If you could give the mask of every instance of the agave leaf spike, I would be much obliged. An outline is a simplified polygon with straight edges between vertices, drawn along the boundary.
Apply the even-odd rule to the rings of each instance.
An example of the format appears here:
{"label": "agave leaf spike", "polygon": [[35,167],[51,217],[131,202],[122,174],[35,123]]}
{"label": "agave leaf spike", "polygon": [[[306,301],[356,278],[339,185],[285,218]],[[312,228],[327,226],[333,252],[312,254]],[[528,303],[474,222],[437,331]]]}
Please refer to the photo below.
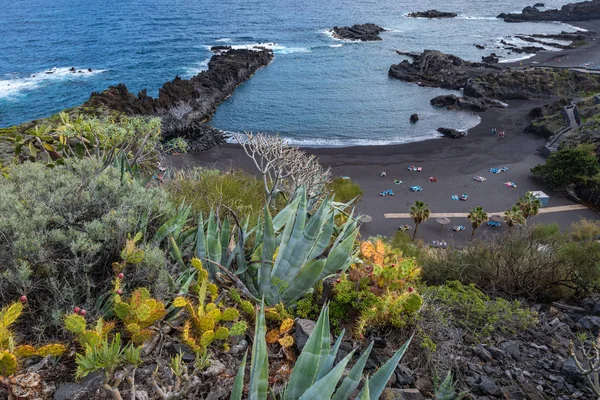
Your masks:
{"label": "agave leaf spike", "polygon": [[321,368],[318,372],[317,377],[317,381],[327,374],[332,368],[340,346],[346,330],[342,330],[329,354],[326,359]]}
{"label": "agave leaf spike", "polygon": [[368,388],[371,400],[378,400],[394,370],[406,351],[412,339],[412,335],[401,348],[371,377]]}
{"label": "agave leaf spike", "polygon": [[345,367],[355,352],[353,350],[322,378],[315,383],[307,390],[304,393],[298,400],[324,399],[330,399],[344,371]]}
{"label": "agave leaf spike", "polygon": [[272,295],[271,291],[272,285],[271,275],[273,267],[273,258],[275,250],[275,234],[272,219],[268,207],[265,206],[264,213],[265,223],[264,221],[263,243],[259,274],[258,273],[259,280],[260,292],[265,294],[268,304],[272,304],[275,300]]}
{"label": "agave leaf spike", "polygon": [[246,362],[247,358],[247,351],[246,351],[242,360],[235,378],[232,390],[230,397],[230,400],[242,400],[243,388],[244,379]]}
{"label": "agave leaf spike", "polygon": [[[363,371],[371,351],[373,347],[373,342],[371,342],[367,348],[363,352],[360,357],[352,368],[350,372],[342,382],[340,386],[331,400],[348,400],[354,391],[359,386]],[[368,391],[367,383],[365,383],[365,387]]]}
{"label": "agave leaf spike", "polygon": [[204,230],[204,226],[203,215],[200,211],[198,218],[198,228],[196,238],[196,250],[195,248],[196,257],[201,260],[207,260],[206,249],[206,242]]}
{"label": "agave leaf spike", "polygon": [[330,251],[327,261],[322,271],[319,276],[318,281],[330,275],[335,273],[339,270],[347,269],[350,264],[350,260],[352,257],[353,246],[359,230],[355,230],[337,246]]}
{"label": "agave leaf spike", "polygon": [[370,395],[369,386],[369,379],[367,376],[365,379],[365,385],[363,390],[360,396],[359,400],[369,400],[371,399]]}
{"label": "agave leaf spike", "polygon": [[[222,253],[221,248],[221,244],[220,239],[218,233],[218,222],[213,210],[211,210],[208,221],[206,236],[206,245],[207,259],[216,262],[220,262]],[[212,269],[209,265],[210,270],[209,271],[213,280],[216,273],[216,269],[212,265]]]}
{"label": "agave leaf spike", "polygon": [[264,310],[264,302],[261,302],[261,306],[259,311],[256,315],[254,340],[255,339],[252,351],[251,371],[249,391],[249,400],[266,400],[268,387],[268,353],[266,341],[266,326]]}
{"label": "agave leaf spike", "polygon": [[275,232],[277,232],[281,230],[297,211],[299,204],[301,200],[301,196],[296,196],[292,202],[290,203],[280,211],[277,214],[273,219],[273,224]]}
{"label": "agave leaf spike", "polygon": [[319,235],[318,239],[307,258],[308,260],[313,259],[322,255],[324,251],[329,245],[331,237],[332,236],[335,224],[334,223],[334,217],[333,213],[329,213],[329,220],[325,224]]}
{"label": "agave leaf spike", "polygon": [[228,266],[227,262],[228,256],[228,251],[231,238],[231,225],[227,217],[223,222],[221,228],[221,240],[220,244],[221,250],[221,254],[220,261],[221,265]]}
{"label": "agave leaf spike", "polygon": [[290,400],[297,399],[314,383],[321,364],[325,362],[329,349],[327,349],[327,353],[323,356],[323,349],[321,345],[325,329],[324,326],[326,318],[326,314],[328,314],[328,305],[325,305],[322,310],[314,329],[307,341],[292,371],[287,387],[285,400]]}

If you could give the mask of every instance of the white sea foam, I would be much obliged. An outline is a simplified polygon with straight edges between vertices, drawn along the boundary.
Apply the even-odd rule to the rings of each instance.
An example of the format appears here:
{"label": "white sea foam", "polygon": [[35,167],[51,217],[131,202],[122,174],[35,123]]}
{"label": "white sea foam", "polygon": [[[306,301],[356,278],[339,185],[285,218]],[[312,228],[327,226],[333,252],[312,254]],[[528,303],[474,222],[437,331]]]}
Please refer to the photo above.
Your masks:
{"label": "white sea foam", "polygon": [[588,30],[583,28],[577,27],[573,25],[561,22],[558,24],[564,25],[566,27],[573,29],[577,31],[584,32],[588,32]]}
{"label": "white sea foam", "polygon": [[350,43],[368,43],[359,40],[345,39],[338,38],[333,35],[333,30],[329,29],[328,29],[318,32],[325,35],[329,37],[330,39],[343,42]]}
{"label": "white sea foam", "polygon": [[12,99],[26,92],[34,90],[54,82],[71,80],[71,81],[89,78],[91,76],[105,72],[105,70],[92,70],[91,72],[86,69],[79,69],[75,72],[72,72],[69,67],[62,67],[60,68],[54,68],[33,74],[27,77],[18,77],[2,80],[0,80],[0,99]]}
{"label": "white sea foam", "polygon": [[502,21],[502,20],[495,17],[487,16],[472,16],[462,15],[458,15],[455,19],[474,20],[495,20]]}
{"label": "white sea foam", "polygon": [[184,75],[184,77],[192,77],[208,69],[208,64],[210,60],[210,58],[208,58],[186,69],[186,71]]}
{"label": "white sea foam", "polygon": [[232,39],[230,38],[219,38],[221,39],[217,39],[216,42],[226,42],[224,43],[232,42]]}
{"label": "white sea foam", "polygon": [[[276,54],[282,54],[303,53],[307,53],[311,52],[311,49],[307,47],[287,47],[274,42],[264,42],[262,43],[239,44],[229,46],[233,49],[246,49],[251,50],[268,49],[272,50]],[[205,48],[209,49],[213,46],[208,45],[204,45]]]}
{"label": "white sea foam", "polygon": [[338,48],[343,46],[343,44],[331,44],[333,45],[329,45],[329,47],[334,48]]}
{"label": "white sea foam", "polygon": [[535,56],[535,54],[524,54],[521,56],[516,58],[504,59],[498,62],[501,63],[511,63],[525,60],[531,58]]}
{"label": "white sea foam", "polygon": [[536,47],[540,47],[548,51],[561,51],[561,49],[556,47],[551,46],[542,44],[537,42],[529,42],[518,38],[512,37],[505,38],[501,37],[496,41],[502,45],[501,42],[503,40],[510,45],[521,48],[522,47],[532,46]]}

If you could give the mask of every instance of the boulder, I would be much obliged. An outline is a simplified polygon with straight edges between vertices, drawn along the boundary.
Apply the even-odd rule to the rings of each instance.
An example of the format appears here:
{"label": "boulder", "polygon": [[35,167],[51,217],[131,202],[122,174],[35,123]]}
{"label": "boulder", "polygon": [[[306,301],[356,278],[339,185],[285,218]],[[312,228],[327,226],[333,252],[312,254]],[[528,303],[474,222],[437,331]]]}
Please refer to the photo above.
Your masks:
{"label": "boulder", "polygon": [[217,52],[226,51],[233,49],[232,48],[231,46],[218,45],[220,46],[213,46],[209,49],[213,52]]}
{"label": "boulder", "polygon": [[378,36],[381,32],[385,31],[385,29],[377,25],[370,23],[364,24],[359,24],[347,27],[340,27],[334,26],[332,30],[333,33],[333,37],[340,39],[360,41],[379,41],[383,40]]}
{"label": "boulder", "polygon": [[421,12],[412,12],[407,15],[408,17],[415,18],[426,18],[430,19],[437,18],[435,19],[446,18],[454,18],[458,15],[457,13],[447,12],[443,12],[434,9]]}
{"label": "boulder", "polygon": [[317,322],[307,319],[297,319],[295,322],[295,331],[293,335],[295,340],[296,346],[299,351],[301,351],[305,345],[310,335],[313,331]]}
{"label": "boulder", "polygon": [[446,137],[457,139],[466,136],[467,132],[459,131],[455,129],[447,128],[446,128],[441,127],[436,130],[441,133]]}
{"label": "boulder", "polygon": [[416,123],[419,119],[419,118],[418,114],[415,113],[410,116],[410,122],[412,123]]}
{"label": "boulder", "polygon": [[485,362],[489,362],[493,360],[493,358],[491,354],[488,350],[487,351],[481,343],[480,345],[473,347],[473,353],[478,356],[481,360]]}
{"label": "boulder", "polygon": [[479,389],[485,394],[493,396],[499,396],[502,394],[502,390],[500,386],[496,384],[493,380],[488,377],[484,375],[482,375],[480,381],[478,385]]}
{"label": "boulder", "polygon": [[561,374],[567,378],[571,379],[572,380],[578,380],[582,378],[582,376],[581,372],[577,367],[575,361],[571,358],[567,358],[569,359],[565,360],[561,368]]}
{"label": "boulder", "polygon": [[416,82],[421,85],[439,87],[457,90],[465,86],[470,77],[464,68],[477,67],[482,67],[482,64],[469,62],[453,55],[445,54],[435,50],[425,50],[422,54],[406,53],[399,53],[413,58],[412,62],[405,60],[397,64],[391,66],[388,73],[390,77],[410,82]]}
{"label": "boulder", "polygon": [[430,104],[436,107],[445,107],[450,110],[461,110],[479,112],[485,111],[491,107],[497,107],[502,108],[506,106],[505,104],[499,101],[486,98],[460,97],[452,94],[450,95],[440,95],[430,100]]}
{"label": "boulder", "polygon": [[485,49],[485,46],[478,44],[474,44],[475,47],[479,49],[483,49],[481,50]]}
{"label": "boulder", "polygon": [[499,57],[494,53],[489,54],[491,55],[486,56],[482,56],[482,62],[487,63],[495,64],[499,62]]}
{"label": "boulder", "polygon": [[380,398],[380,399],[385,400],[423,400],[424,398],[422,394],[420,393],[418,389],[405,389],[389,388],[385,388]]}

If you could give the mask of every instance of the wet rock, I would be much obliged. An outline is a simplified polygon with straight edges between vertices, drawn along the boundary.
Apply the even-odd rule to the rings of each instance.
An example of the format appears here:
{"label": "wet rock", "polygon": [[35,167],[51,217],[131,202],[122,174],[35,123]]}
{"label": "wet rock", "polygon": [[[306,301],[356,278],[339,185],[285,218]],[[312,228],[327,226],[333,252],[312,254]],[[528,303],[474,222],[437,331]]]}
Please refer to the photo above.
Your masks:
{"label": "wet rock", "polygon": [[495,53],[491,53],[490,55],[482,57],[482,62],[487,63],[495,64],[499,62],[499,58]]}
{"label": "wet rock", "polygon": [[381,37],[379,37],[379,33],[385,31],[385,29],[377,25],[370,23],[364,24],[359,24],[347,27],[338,27],[336,26],[332,29],[334,37],[340,39],[363,41],[382,41]]}
{"label": "wet rock", "polygon": [[433,9],[421,12],[412,12],[407,15],[408,17],[415,18],[426,18],[430,19],[451,18],[455,18],[458,14],[450,12],[443,12]]}
{"label": "wet rock", "polygon": [[455,129],[441,127],[436,130],[441,133],[446,137],[456,139],[464,137],[468,133],[461,131],[459,131]]}
{"label": "wet rock", "polygon": [[478,44],[474,44],[475,47],[482,50],[485,49],[485,46]]}
{"label": "wet rock", "polygon": [[412,123],[416,123],[419,119],[419,118],[418,114],[415,113],[410,116],[410,122]]}
{"label": "wet rock", "polygon": [[232,47],[230,46],[218,45],[220,46],[213,46],[209,49],[213,52],[218,52],[227,51],[232,49]]}
{"label": "wet rock", "polygon": [[540,2],[536,3],[532,6],[536,8],[545,7],[545,4]]}

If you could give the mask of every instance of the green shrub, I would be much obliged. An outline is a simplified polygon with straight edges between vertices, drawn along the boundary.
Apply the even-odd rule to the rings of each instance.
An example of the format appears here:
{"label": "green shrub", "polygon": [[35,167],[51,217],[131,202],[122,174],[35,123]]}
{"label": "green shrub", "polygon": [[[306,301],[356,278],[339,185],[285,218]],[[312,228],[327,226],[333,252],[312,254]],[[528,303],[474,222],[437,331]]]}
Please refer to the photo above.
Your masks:
{"label": "green shrub", "polygon": [[595,291],[600,287],[600,243],[593,241],[570,241],[568,235],[561,233],[557,224],[544,225],[539,224],[532,227],[513,230],[510,234],[494,236],[487,241],[476,241],[468,245],[463,249],[449,249],[445,252],[428,253],[423,261],[423,279],[429,284],[443,284],[448,280],[457,280],[467,284],[473,283],[487,292],[501,292],[513,296],[520,296],[533,300],[545,300],[549,301],[576,296],[580,297]]}
{"label": "green shrub", "polygon": [[574,148],[561,149],[548,157],[545,164],[538,165],[531,170],[533,174],[541,176],[548,185],[552,187],[563,187],[571,183],[578,184],[585,184],[594,177],[600,173],[600,168],[598,160],[595,154],[595,149],[593,145],[580,145]]}
{"label": "green shrub", "polygon": [[424,292],[423,296],[428,307],[434,307],[454,325],[459,326],[468,331],[476,337],[488,336],[492,333],[498,331],[505,333],[514,333],[527,328],[535,323],[535,315],[528,310],[523,308],[518,301],[509,301],[499,298],[492,300],[473,285],[464,285],[457,281],[450,281],[444,285],[435,287],[428,287]]}
{"label": "green shrub", "polygon": [[338,177],[327,183],[326,188],[332,193],[334,193],[334,201],[345,203],[349,202],[355,198],[360,198],[364,193],[360,186],[355,182],[349,179],[345,179],[341,177]]}
{"label": "green shrub", "polygon": [[393,249],[400,250],[404,257],[414,257],[420,259],[423,252],[422,248],[417,245],[415,241],[412,241],[410,236],[406,233],[402,231],[398,231],[393,237],[390,244]]}
{"label": "green shrub", "polygon": [[[35,313],[29,313],[30,334],[56,337],[60,332],[62,314],[76,305],[87,308],[91,312],[98,297],[110,290],[113,275],[112,263],[120,260],[120,253],[127,239],[140,230],[151,236],[158,225],[175,211],[166,192],[160,188],[146,188],[126,175],[122,180],[120,172],[110,167],[99,173],[101,162],[94,159],[84,159],[50,169],[40,163],[28,163],[13,166],[7,178],[0,178],[0,235],[2,242],[0,249],[0,295],[2,299],[17,298],[25,292]],[[149,287],[157,296],[164,292],[166,285],[165,257],[161,250],[141,243],[140,247],[147,253],[143,261],[125,271],[128,285]]]}
{"label": "green shrub", "polygon": [[256,222],[258,216],[262,214],[265,198],[263,183],[254,176],[240,170],[224,172],[217,170],[199,168],[189,171],[180,173],[174,180],[169,182],[166,187],[172,197],[175,204],[185,203],[191,206],[194,213],[202,212],[204,215],[208,215],[212,209],[216,209],[221,205],[229,206],[241,219],[250,216],[252,222]]}

